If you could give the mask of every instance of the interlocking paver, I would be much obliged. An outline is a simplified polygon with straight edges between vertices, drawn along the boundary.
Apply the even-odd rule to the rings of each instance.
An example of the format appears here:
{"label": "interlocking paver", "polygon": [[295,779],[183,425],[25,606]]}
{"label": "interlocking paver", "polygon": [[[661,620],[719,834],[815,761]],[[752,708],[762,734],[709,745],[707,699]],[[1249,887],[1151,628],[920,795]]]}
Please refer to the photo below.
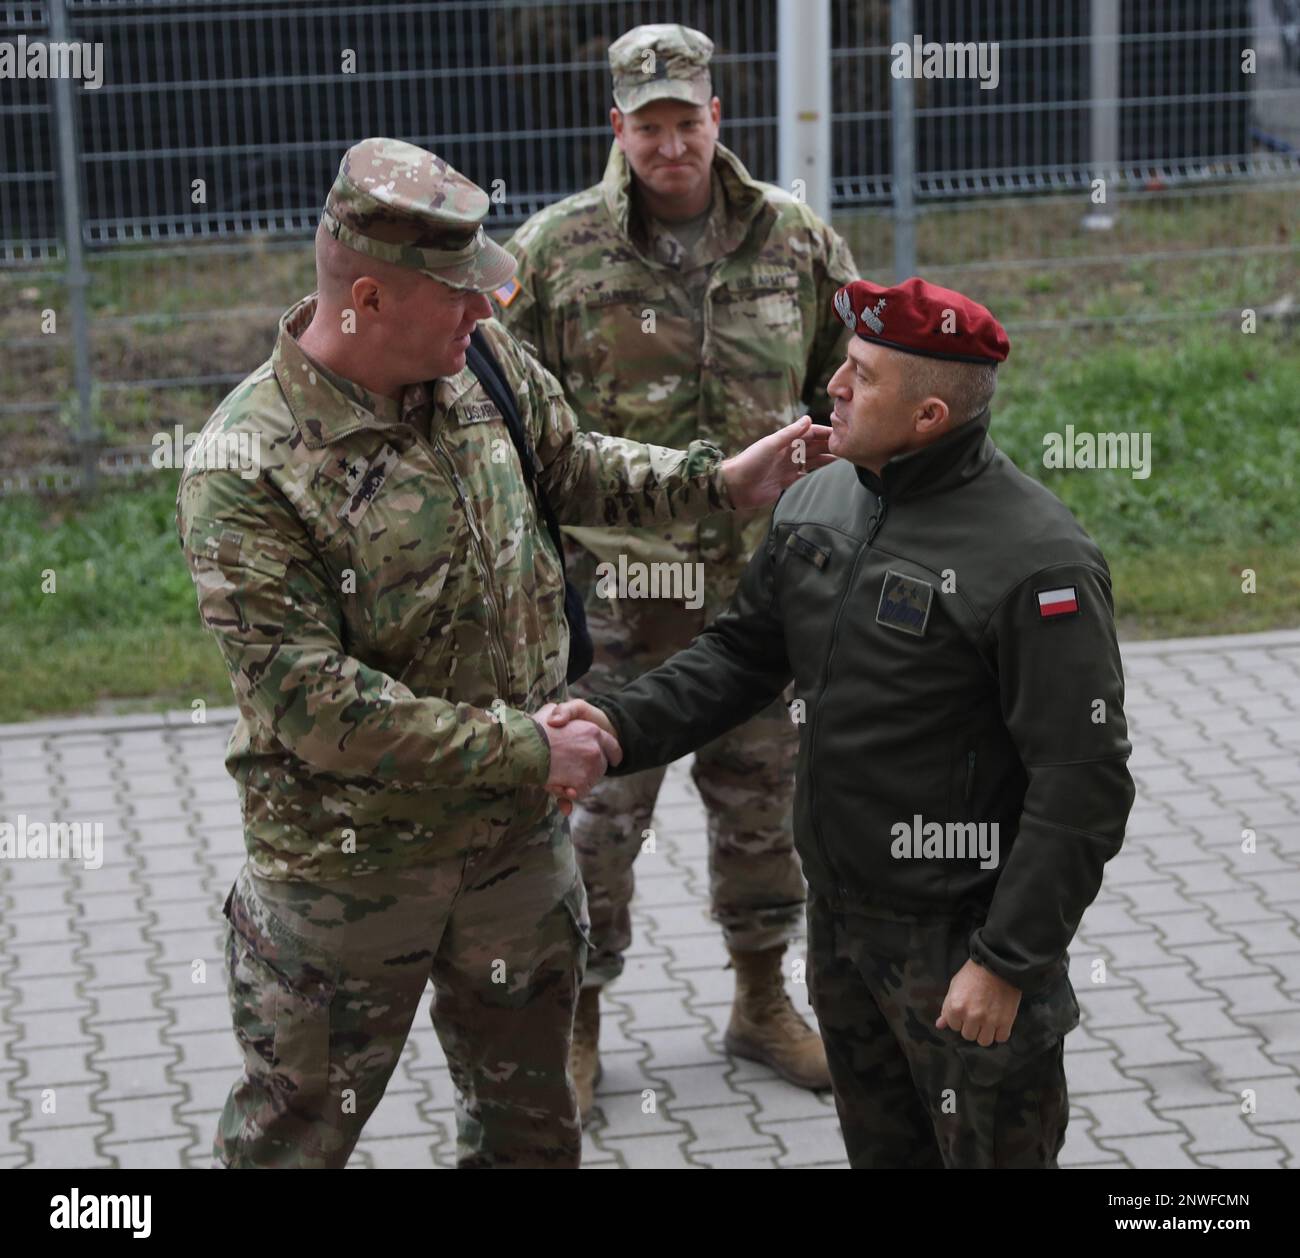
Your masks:
{"label": "interlocking paver", "polygon": [[97,1063],[106,1078],[103,1089],[96,1097],[96,1102],[166,1094],[177,1087],[174,1068],[180,1056],[171,1050],[150,1056]]}
{"label": "interlocking paver", "polygon": [[758,1123],[759,1130],[765,1134],[773,1136],[784,1146],[785,1152],[778,1159],[778,1165],[784,1167],[825,1166],[846,1166],[847,1162],[839,1136],[838,1119],[832,1114],[786,1122]]}
{"label": "interlocking paver", "polygon": [[1289,1151],[1290,1157],[1286,1165],[1290,1170],[1300,1166],[1300,1123],[1284,1123],[1275,1125],[1261,1125],[1260,1130],[1264,1131],[1278,1143]]}
{"label": "interlocking paver", "polygon": [[724,1152],[702,1153],[692,1153],[692,1162],[713,1169],[772,1169],[778,1166],[777,1158],[781,1155],[781,1149],[774,1141],[762,1147],[729,1150]]}
{"label": "interlocking paver", "polygon": [[1097,1028],[1096,1034],[1119,1050],[1118,1068],[1126,1074],[1132,1066],[1175,1063],[1197,1060],[1197,1053],[1178,1044],[1173,1037],[1173,1026],[1165,1021],[1157,1025],[1143,1025],[1119,1028]]}
{"label": "interlocking paver", "polygon": [[696,1108],[687,1110],[673,1109],[672,1115],[690,1130],[692,1137],[685,1146],[686,1155],[693,1158],[698,1154],[750,1148],[772,1148],[772,1136],[758,1132],[751,1124],[755,1111],[752,1107],[737,1109],[733,1106]]}
{"label": "interlocking paver", "polygon": [[1141,994],[1136,987],[1102,986],[1098,985],[1087,989],[1079,989],[1077,993],[1081,1009],[1086,1010],[1089,1025],[1104,1034],[1108,1028],[1147,1024],[1160,1025],[1161,1018],[1144,1007],[1141,1002]]}
{"label": "interlocking paver", "polygon": [[1227,929],[1245,942],[1247,954],[1253,959],[1266,959],[1279,954],[1291,954],[1300,948],[1300,937],[1294,923],[1281,919],[1275,921],[1235,923]]}
{"label": "interlocking paver", "polygon": [[1282,990],[1280,976],[1274,975],[1230,979],[1204,979],[1204,986],[1214,990],[1226,999],[1229,1014],[1239,1022],[1246,1015],[1261,1013],[1284,1012],[1295,1008],[1295,998]]}
{"label": "interlocking paver", "polygon": [[1199,1166],[1186,1151],[1187,1137],[1174,1135],[1144,1134],[1112,1137],[1103,1142],[1103,1148],[1121,1154],[1126,1164],[1136,1169],[1166,1168],[1171,1169],[1195,1169]]}
{"label": "interlocking paver", "polygon": [[1097,1093],[1113,1093],[1131,1090],[1141,1090],[1143,1084],[1125,1077],[1117,1068],[1117,1055],[1114,1050],[1067,1051],[1072,1038],[1068,1036],[1066,1060],[1067,1082],[1070,1095],[1082,1098]]}
{"label": "interlocking paver", "polygon": [[[659,1169],[663,1168],[688,1169],[693,1165],[686,1159],[684,1148],[686,1138],[684,1134],[679,1137],[650,1135],[596,1142],[596,1147],[606,1156],[616,1156],[620,1166],[629,1169]],[[590,1164],[584,1158],[584,1165]]]}
{"label": "interlocking paver", "polygon": [[1096,1094],[1085,1099],[1087,1108],[1096,1121],[1093,1136],[1098,1143],[1107,1143],[1114,1137],[1176,1133],[1186,1136],[1177,1125],[1162,1118],[1151,1106],[1152,1097],[1151,1093],[1122,1092],[1109,1094]]}
{"label": "interlocking paver", "polygon": [[1186,1045],[1202,1039],[1214,1039],[1230,1035],[1237,1026],[1227,1015],[1221,1002],[1212,1000],[1170,1002],[1159,1006],[1160,1014],[1175,1025],[1174,1038],[1178,1043]]}
{"label": "interlocking paver", "polygon": [[1188,1153],[1192,1156],[1276,1147],[1276,1141],[1271,1137],[1251,1129],[1238,1104],[1166,1109],[1162,1112],[1192,1133],[1193,1141],[1188,1147]]}
{"label": "interlocking paver", "polygon": [[1288,1150],[1274,1146],[1248,1152],[1226,1153],[1209,1153],[1198,1155],[1197,1161],[1207,1168],[1236,1170],[1259,1169],[1285,1169]]}
{"label": "interlocking paver", "polygon": [[1287,1066],[1264,1054],[1264,1044],[1255,1033],[1223,1039],[1198,1040],[1188,1046],[1212,1065],[1217,1076],[1226,1082],[1241,1081],[1247,1085],[1257,1079],[1293,1073]]}
{"label": "interlocking paver", "polygon": [[1125,1065],[1124,1074],[1138,1085],[1144,1086],[1152,1097],[1152,1107],[1159,1113],[1168,1108],[1218,1104],[1230,1099],[1240,1099],[1233,1088],[1217,1079],[1213,1066],[1201,1057],[1191,1057],[1187,1062],[1152,1065]]}
{"label": "interlocking paver", "polygon": [[[730,1065],[726,1058],[719,1057],[715,1062],[707,1065],[655,1070],[651,1085],[657,1087],[662,1084],[663,1103],[675,1113],[698,1107],[726,1105],[748,1105],[753,1099],[742,1087],[731,1085],[728,1080]],[[602,1062],[606,1055],[602,1051]]]}

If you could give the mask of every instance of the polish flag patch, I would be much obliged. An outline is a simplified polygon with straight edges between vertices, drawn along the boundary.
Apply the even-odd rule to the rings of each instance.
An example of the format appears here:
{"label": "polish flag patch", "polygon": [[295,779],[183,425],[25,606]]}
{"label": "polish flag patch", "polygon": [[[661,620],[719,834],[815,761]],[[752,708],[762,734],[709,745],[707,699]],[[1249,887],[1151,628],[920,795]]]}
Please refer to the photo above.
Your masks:
{"label": "polish flag patch", "polygon": [[1077,614],[1079,609],[1076,587],[1070,586],[1036,592],[1041,619],[1050,619]]}

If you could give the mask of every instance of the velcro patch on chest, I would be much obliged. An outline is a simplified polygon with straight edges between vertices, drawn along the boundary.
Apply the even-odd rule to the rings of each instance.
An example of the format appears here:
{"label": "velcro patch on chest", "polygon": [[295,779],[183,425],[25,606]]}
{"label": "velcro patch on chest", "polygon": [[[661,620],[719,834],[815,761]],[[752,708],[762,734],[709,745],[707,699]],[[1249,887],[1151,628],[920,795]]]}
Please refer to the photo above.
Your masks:
{"label": "velcro patch on chest", "polygon": [[918,578],[887,569],[875,620],[883,626],[919,637],[925,636],[933,597],[932,584]]}
{"label": "velcro patch on chest", "polygon": [[1079,614],[1079,604],[1076,586],[1068,586],[1044,590],[1035,592],[1041,620],[1050,620],[1062,617],[1075,616]]}
{"label": "velcro patch on chest", "polygon": [[796,533],[792,532],[787,536],[786,548],[795,554],[811,563],[819,569],[823,569],[827,566],[830,556],[828,551]]}
{"label": "velcro patch on chest", "polygon": [[497,406],[491,400],[461,403],[456,407],[458,423],[462,425],[498,421],[503,421],[503,417]]}
{"label": "velcro patch on chest", "polygon": [[400,455],[387,443],[368,464],[354,465],[355,472],[350,467],[347,483],[351,492],[338,511],[338,517],[354,528],[358,524],[381,489],[386,479],[398,462]]}

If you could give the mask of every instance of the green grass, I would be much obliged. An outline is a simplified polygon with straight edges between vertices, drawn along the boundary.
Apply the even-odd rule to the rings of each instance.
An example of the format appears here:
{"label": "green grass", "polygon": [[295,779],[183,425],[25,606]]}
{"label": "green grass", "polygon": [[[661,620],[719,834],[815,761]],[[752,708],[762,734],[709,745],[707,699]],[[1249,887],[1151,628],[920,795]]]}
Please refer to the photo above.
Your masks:
{"label": "green grass", "polygon": [[178,545],[174,517],[177,474],[161,472],[146,489],[106,494],[93,502],[49,504],[25,497],[0,501],[0,535],[7,541],[0,557],[0,660],[0,723],[58,713],[135,706],[146,697],[153,708],[184,707],[197,697],[212,705],[233,702],[217,648],[198,622],[194,591]]}
{"label": "green grass", "polygon": [[[994,407],[994,439],[1023,468],[1037,476],[1072,508],[1110,555],[1136,556],[1151,550],[1196,550],[1219,545],[1269,544],[1300,541],[1300,512],[1295,509],[1300,472],[1300,430],[1295,423],[1296,398],[1300,396],[1300,359],[1291,336],[1267,330],[1249,336],[1232,329],[1197,328],[1160,347],[1128,347],[1116,336],[1106,352],[1054,364],[1033,343],[1014,345]],[[1044,470],[1044,431],[1064,433],[1067,422],[1077,431],[1150,432],[1152,469],[1148,479],[1136,480],[1125,470]]]}
{"label": "green grass", "polygon": [[[1296,509],[1300,443],[1294,400],[1300,396],[1300,358],[1287,334],[1267,329],[1251,337],[1230,329],[1170,329],[1157,345],[1128,344],[1112,333],[1103,351],[1079,357],[1056,352],[1052,338],[1020,337],[1004,372],[994,410],[994,439],[1023,469],[1039,477],[1067,503],[1103,548],[1112,566],[1121,631],[1127,638],[1194,635],[1300,626],[1300,510]],[[87,503],[0,499],[0,677],[0,722],[74,711],[189,707],[194,699],[228,705],[232,698],[217,648],[198,622],[194,592],[179,550],[174,521],[176,473],[155,473],[141,489],[109,493]],[[1151,432],[1153,472],[1141,482],[1123,470],[1044,471],[1042,434],[1070,423],[1078,430]],[[1242,593],[1242,570],[1256,571],[1257,594]],[[55,573],[56,593],[41,592],[45,571]]]}

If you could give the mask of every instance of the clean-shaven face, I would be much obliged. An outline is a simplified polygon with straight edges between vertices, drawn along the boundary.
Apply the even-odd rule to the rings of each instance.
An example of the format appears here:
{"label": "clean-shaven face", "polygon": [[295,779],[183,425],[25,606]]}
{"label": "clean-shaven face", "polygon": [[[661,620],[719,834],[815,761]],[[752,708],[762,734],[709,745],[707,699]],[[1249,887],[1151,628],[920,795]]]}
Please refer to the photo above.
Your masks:
{"label": "clean-shaven face", "polygon": [[827,391],[833,401],[832,432],[829,442],[830,453],[877,472],[889,459],[921,444],[915,431],[916,399],[909,397],[905,382],[903,353],[853,336],[849,339],[846,359],[828,383]]}
{"label": "clean-shaven face", "polygon": [[433,277],[416,273],[413,282],[392,307],[385,330],[395,361],[410,365],[411,375],[410,384],[453,375],[464,368],[471,335],[479,321],[491,317],[491,303],[485,294],[452,288]]}
{"label": "clean-shaven face", "polygon": [[706,194],[719,132],[720,100],[714,96],[708,108],[672,100],[656,100],[627,115],[614,108],[610,114],[615,136],[638,180],[656,196],[666,201],[694,202]]}

